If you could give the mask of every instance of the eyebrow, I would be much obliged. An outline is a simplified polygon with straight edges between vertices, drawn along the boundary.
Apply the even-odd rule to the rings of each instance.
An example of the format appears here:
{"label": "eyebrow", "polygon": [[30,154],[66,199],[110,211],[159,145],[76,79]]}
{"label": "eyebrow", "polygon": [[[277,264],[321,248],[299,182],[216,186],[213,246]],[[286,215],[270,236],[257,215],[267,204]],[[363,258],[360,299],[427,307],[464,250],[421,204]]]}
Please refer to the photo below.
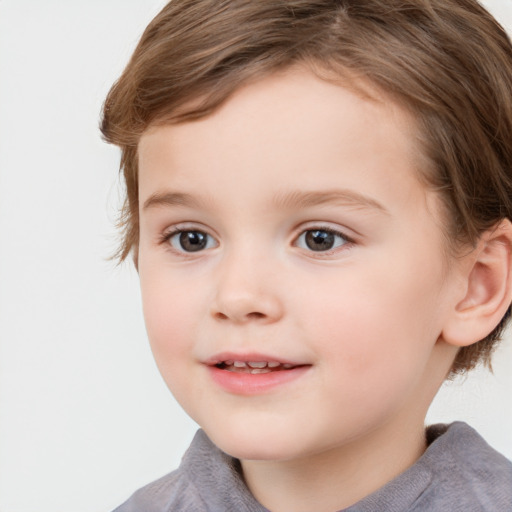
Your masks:
{"label": "eyebrow", "polygon": [[348,189],[336,189],[326,191],[313,191],[309,192],[295,191],[284,194],[278,194],[274,197],[274,201],[277,206],[284,208],[305,208],[314,206],[331,205],[351,206],[376,210],[389,215],[389,212],[383,205],[376,200],[370,197]]}
{"label": "eyebrow", "polygon": [[191,195],[186,193],[170,192],[154,193],[144,202],[143,209],[144,210],[156,207],[167,206],[172,206],[195,207],[199,206],[202,203],[198,199]]}
{"label": "eyebrow", "polygon": [[[324,191],[311,191],[307,192],[299,191],[293,191],[275,195],[272,202],[279,208],[304,208],[316,206],[331,205],[351,206],[376,210],[389,215],[388,210],[380,203],[372,198],[351,190],[341,189]],[[198,207],[202,206],[205,202],[190,194],[178,192],[163,192],[153,194],[143,203],[143,211],[152,208],[165,206]]]}

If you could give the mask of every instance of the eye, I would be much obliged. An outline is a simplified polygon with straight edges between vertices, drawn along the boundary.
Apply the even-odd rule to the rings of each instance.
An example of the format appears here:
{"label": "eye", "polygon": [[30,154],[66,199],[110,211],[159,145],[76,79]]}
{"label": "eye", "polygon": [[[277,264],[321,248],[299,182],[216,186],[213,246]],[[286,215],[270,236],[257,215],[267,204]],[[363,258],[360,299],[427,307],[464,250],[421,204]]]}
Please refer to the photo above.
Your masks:
{"label": "eye", "polygon": [[170,245],[179,252],[197,252],[217,246],[216,240],[207,233],[197,230],[181,230],[173,233],[167,238]]}
{"label": "eye", "polygon": [[296,245],[301,248],[310,250],[316,252],[323,252],[338,248],[349,242],[349,240],[340,233],[333,230],[323,228],[325,229],[313,229],[307,230],[300,234],[297,240]]}

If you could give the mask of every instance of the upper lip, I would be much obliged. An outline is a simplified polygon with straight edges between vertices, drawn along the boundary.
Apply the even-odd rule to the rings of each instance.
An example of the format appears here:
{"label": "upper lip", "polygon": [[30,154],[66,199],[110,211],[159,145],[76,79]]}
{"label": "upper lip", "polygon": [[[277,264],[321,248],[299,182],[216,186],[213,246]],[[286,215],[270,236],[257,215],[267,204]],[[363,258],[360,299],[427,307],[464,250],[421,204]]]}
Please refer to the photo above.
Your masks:
{"label": "upper lip", "polygon": [[306,363],[289,359],[278,356],[254,352],[246,352],[242,353],[230,352],[223,352],[214,355],[205,360],[204,363],[209,366],[214,366],[222,363],[226,361],[238,361],[247,363],[250,362],[276,362],[283,365],[285,364],[295,366],[303,366],[309,363]]}

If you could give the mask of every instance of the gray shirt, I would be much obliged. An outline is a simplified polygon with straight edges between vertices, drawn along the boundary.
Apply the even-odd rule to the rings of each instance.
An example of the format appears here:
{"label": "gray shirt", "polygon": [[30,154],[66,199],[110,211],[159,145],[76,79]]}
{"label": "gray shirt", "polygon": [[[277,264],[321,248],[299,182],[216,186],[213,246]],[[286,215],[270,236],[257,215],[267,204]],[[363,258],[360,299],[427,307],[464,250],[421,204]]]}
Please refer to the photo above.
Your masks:
{"label": "gray shirt", "polygon": [[[471,427],[460,421],[449,425],[434,425],[426,430],[428,448],[419,460],[403,473],[380,489],[341,512],[512,512],[512,463],[489,446]],[[113,512],[269,512],[258,503],[244,484],[241,474],[239,461],[225,454],[210,441],[204,432],[199,430],[185,455],[179,469],[142,488]]]}

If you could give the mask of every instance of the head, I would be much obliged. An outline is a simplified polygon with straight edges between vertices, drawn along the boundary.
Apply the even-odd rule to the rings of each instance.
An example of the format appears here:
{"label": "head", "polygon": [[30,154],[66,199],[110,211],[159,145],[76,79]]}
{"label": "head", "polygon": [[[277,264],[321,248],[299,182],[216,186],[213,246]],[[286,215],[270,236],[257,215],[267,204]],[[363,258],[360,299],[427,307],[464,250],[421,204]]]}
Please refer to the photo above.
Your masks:
{"label": "head", "polygon": [[[126,69],[109,93],[104,106],[102,129],[105,139],[121,148],[126,197],[121,220],[123,237],[118,256],[122,261],[131,254],[137,264],[139,237],[139,143],[143,134],[155,126],[171,125],[207,117],[216,111],[245,85],[297,65],[305,66],[323,80],[334,83],[368,97],[381,96],[408,112],[415,119],[414,135],[418,150],[418,178],[439,196],[443,213],[442,226],[448,255],[463,254],[476,246],[481,235],[512,215],[512,48],[506,34],[493,18],[474,0],[437,0],[381,1],[323,0],[261,1],[175,0],[168,4],[147,28]],[[452,374],[467,371],[480,362],[489,363],[491,354],[510,316],[510,307],[497,326],[479,341],[462,347],[453,363]]]}

